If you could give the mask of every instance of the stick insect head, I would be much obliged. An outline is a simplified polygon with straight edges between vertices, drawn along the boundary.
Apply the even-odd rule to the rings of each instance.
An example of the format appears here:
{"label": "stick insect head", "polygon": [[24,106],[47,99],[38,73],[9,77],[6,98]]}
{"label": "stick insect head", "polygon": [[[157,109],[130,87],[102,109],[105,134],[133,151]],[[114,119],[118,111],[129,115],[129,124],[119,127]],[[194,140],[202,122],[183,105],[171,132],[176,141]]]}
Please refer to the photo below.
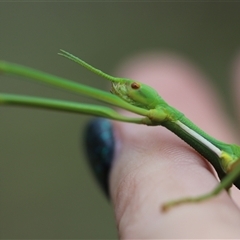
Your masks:
{"label": "stick insect head", "polygon": [[112,82],[112,88],[111,92],[116,95],[118,96],[125,101],[133,105],[146,109],[152,109],[156,107],[159,103],[159,101],[164,102],[155,89],[154,89],[149,86],[139,82],[130,79],[124,78],[115,78],[115,81],[111,80]]}
{"label": "stick insect head", "polygon": [[59,56],[60,55],[69,59],[76,62],[92,72],[108,80],[112,83],[112,88],[111,92],[132,105],[140,107],[146,109],[151,109],[155,108],[158,104],[166,104],[162,98],[158,95],[157,91],[150,87],[144,84],[125,78],[120,78],[114,77],[105,73],[73,55],[63,50],[60,50]]}

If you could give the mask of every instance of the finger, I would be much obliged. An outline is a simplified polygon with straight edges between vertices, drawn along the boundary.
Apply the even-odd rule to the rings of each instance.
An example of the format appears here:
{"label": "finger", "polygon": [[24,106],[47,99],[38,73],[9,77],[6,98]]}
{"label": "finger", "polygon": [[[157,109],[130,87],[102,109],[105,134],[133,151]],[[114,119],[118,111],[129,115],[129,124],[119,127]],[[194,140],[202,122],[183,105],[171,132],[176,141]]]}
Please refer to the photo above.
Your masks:
{"label": "finger", "polygon": [[[236,207],[226,193],[200,204],[191,204],[179,206],[164,214],[159,211],[160,204],[176,198],[203,194],[209,191],[217,184],[217,180],[212,174],[202,157],[200,156],[186,144],[164,128],[139,126],[129,124],[115,123],[115,134],[117,141],[117,149],[111,174],[110,183],[110,191],[114,204],[118,228],[121,238],[153,238],[196,237],[200,238],[207,237],[233,237],[240,236],[238,228],[240,221],[239,213]],[[156,56],[137,58],[127,63],[121,70],[122,75],[148,84],[156,88],[163,98],[172,105],[182,111],[202,128],[219,139],[229,142],[234,140],[233,131],[228,127],[228,120],[222,113],[216,96],[212,88],[206,84],[206,78],[186,62],[171,56]],[[229,225],[224,224],[226,221]]]}

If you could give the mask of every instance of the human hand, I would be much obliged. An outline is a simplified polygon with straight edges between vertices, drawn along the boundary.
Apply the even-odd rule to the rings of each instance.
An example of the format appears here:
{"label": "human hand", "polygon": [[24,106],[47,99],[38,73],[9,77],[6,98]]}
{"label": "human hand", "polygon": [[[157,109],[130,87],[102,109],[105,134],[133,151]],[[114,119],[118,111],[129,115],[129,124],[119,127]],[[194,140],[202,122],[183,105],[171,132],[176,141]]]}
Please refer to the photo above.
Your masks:
{"label": "human hand", "polygon": [[[162,127],[149,127],[132,124],[112,122],[115,139],[115,156],[111,168],[109,180],[110,197],[113,202],[120,239],[165,238],[239,238],[240,210],[225,191],[218,196],[203,202],[177,206],[164,213],[160,211],[161,205],[169,201],[188,196],[197,196],[211,191],[218,183],[210,165],[193,149],[172,133]],[[237,142],[234,131],[222,110],[214,89],[208,84],[205,76],[201,75],[194,66],[182,59],[168,55],[148,55],[131,60],[120,69],[118,76],[124,76],[147,84],[155,88],[168,103],[178,109],[197,125],[212,136],[229,143]],[[239,190],[233,189],[233,199],[240,204],[240,197]],[[106,190],[108,166],[103,174],[106,176],[104,184]],[[239,64],[235,69],[240,69]]]}

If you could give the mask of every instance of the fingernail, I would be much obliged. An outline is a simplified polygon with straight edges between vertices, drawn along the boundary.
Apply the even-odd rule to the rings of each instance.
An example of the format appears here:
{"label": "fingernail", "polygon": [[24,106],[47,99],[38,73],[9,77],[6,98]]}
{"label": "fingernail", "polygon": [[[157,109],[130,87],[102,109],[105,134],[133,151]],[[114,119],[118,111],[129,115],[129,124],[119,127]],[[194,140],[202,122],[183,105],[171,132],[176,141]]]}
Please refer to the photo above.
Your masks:
{"label": "fingernail", "polygon": [[109,197],[109,175],[113,159],[114,153],[115,143],[113,133],[113,128],[111,123],[109,120],[101,118],[95,118],[89,122],[86,128],[85,133],[85,142],[86,152],[90,166],[97,180],[107,197]]}

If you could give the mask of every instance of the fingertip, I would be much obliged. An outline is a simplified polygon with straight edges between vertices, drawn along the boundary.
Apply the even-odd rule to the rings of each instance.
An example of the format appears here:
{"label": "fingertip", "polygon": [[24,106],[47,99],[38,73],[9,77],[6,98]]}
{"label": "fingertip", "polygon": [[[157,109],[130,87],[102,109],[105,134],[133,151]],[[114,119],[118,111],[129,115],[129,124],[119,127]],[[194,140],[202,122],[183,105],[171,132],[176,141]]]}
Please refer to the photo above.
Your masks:
{"label": "fingertip", "polygon": [[[110,178],[110,188],[115,210],[118,228],[122,236],[141,236],[154,236],[150,234],[158,231],[159,227],[170,226],[169,218],[174,220],[176,225],[182,223],[185,207],[180,210],[172,211],[163,221],[160,215],[159,210],[162,203],[180,196],[195,195],[205,193],[210,190],[217,184],[217,180],[212,174],[208,167],[199,155],[191,148],[181,140],[165,129],[158,127],[137,126],[132,124],[120,123],[114,123],[114,128],[117,134],[120,147],[116,154]],[[143,82],[156,88],[162,97],[172,105],[180,110],[211,134],[225,140],[234,138],[225,115],[222,113],[220,103],[215,99],[216,95],[213,88],[208,86],[206,77],[197,67],[180,57],[159,54],[145,55],[131,59],[121,67],[117,75]],[[193,221],[197,215],[203,218],[205,227],[209,225],[210,218],[202,212],[212,207],[216,202],[220,205],[231,201],[225,193],[224,196],[214,202],[203,204],[200,208],[192,206],[193,211],[187,212],[188,222],[181,231],[194,225]],[[162,231],[159,236],[163,236],[166,231]],[[212,221],[217,216],[212,214]],[[169,236],[175,235],[168,231]]]}

